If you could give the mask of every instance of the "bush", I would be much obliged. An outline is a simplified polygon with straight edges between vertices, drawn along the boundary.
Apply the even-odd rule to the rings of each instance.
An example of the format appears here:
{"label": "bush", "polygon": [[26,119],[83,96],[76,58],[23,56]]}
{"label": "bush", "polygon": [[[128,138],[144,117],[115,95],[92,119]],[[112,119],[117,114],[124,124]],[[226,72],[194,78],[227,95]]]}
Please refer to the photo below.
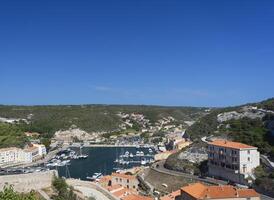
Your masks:
{"label": "bush", "polygon": [[3,200],[39,200],[38,196],[37,198],[34,191],[32,191],[29,193],[23,194],[15,192],[12,186],[5,186],[3,190],[3,191],[0,192],[0,199]]}
{"label": "bush", "polygon": [[77,199],[76,196],[73,191],[73,188],[68,186],[64,179],[63,178],[59,178],[55,176],[53,180],[52,185],[54,189],[57,194],[55,195],[53,195],[53,200],[75,200]]}

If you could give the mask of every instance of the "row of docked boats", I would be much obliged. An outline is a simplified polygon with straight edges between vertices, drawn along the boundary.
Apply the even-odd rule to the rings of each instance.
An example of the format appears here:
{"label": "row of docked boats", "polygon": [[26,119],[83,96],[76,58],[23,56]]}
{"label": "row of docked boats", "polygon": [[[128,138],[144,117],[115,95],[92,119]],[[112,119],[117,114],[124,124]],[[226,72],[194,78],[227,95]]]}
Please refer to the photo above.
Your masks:
{"label": "row of docked boats", "polygon": [[61,152],[60,154],[55,156],[50,162],[45,165],[48,167],[60,167],[68,165],[70,165],[70,161],[72,160],[83,159],[87,159],[88,157],[88,155],[87,154],[83,154],[82,151],[81,146],[80,148],[80,152],[78,155],[74,150],[68,149],[66,150]]}
{"label": "row of docked boats", "polygon": [[130,153],[128,152],[130,151],[126,151],[125,154],[120,155],[119,157],[122,158],[126,158],[141,157],[148,156],[152,156],[153,152],[154,151],[150,148],[148,149],[149,153],[145,155],[146,154],[142,151],[137,151],[136,154]]}
{"label": "row of docked boats", "polygon": [[116,160],[113,162],[121,164],[122,165],[136,164],[147,165],[145,164],[150,164],[154,162],[154,159],[152,158],[148,159],[134,160],[126,160],[122,159]]}

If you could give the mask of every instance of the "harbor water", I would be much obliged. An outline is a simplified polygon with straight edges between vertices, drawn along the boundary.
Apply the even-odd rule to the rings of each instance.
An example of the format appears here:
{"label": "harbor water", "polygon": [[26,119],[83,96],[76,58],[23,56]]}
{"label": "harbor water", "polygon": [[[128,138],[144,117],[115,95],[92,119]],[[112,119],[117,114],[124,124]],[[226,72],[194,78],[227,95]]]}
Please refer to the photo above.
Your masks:
{"label": "harbor water", "polygon": [[[131,168],[135,166],[141,166],[141,160],[149,160],[153,159],[153,153],[147,148],[123,147],[85,147],[81,150],[83,154],[87,154],[89,156],[85,159],[71,160],[70,164],[66,166],[57,167],[58,173],[59,171],[59,176],[75,178],[79,179],[86,180],[86,177],[91,176],[95,173],[101,173],[104,175],[108,175],[120,169],[124,169]],[[141,151],[144,152],[144,156],[136,156],[137,151]],[[126,154],[127,152],[135,156],[132,157],[126,157],[120,156]],[[114,162],[122,159],[128,163]],[[74,148],[70,148],[78,153],[80,149]],[[149,163],[145,164],[148,165]]]}

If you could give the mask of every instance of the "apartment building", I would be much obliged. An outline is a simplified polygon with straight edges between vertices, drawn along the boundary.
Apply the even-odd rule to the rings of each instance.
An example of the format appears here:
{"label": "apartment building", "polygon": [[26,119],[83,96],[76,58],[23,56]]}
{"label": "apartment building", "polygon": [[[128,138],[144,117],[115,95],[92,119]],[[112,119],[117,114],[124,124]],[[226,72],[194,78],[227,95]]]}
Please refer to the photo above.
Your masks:
{"label": "apartment building", "polygon": [[0,167],[10,166],[15,165],[27,163],[30,163],[36,160],[41,159],[45,154],[46,156],[46,149],[44,145],[34,144],[29,147],[24,149],[16,148],[17,147],[4,148],[0,149]]}
{"label": "apartment building", "polygon": [[201,183],[195,183],[181,188],[181,194],[174,199],[179,200],[205,200],[203,199],[212,200],[210,199],[219,200],[260,200],[260,195],[253,189],[239,189],[230,185],[208,186],[205,185]]}
{"label": "apartment building", "polygon": [[132,175],[128,175],[121,173],[112,173],[111,178],[112,176],[111,183],[113,185],[120,185],[128,189],[132,189],[138,191],[138,186],[139,182],[137,178],[136,177]]}
{"label": "apartment building", "polygon": [[245,184],[255,178],[253,174],[255,168],[260,165],[260,154],[257,150],[257,147],[255,147],[241,143],[223,140],[216,140],[208,144],[208,161],[209,175],[216,177],[222,178],[228,180],[238,183]]}
{"label": "apartment building", "polygon": [[14,147],[10,147],[12,148],[4,148],[0,149],[0,166],[4,166],[13,164],[23,162],[23,161],[25,157],[23,156],[25,156],[21,149]]}

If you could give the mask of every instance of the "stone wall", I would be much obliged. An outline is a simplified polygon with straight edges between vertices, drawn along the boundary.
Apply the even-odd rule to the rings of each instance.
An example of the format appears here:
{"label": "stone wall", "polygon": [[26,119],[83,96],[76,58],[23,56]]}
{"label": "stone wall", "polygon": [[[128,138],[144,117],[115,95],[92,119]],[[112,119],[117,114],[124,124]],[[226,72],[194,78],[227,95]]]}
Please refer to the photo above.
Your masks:
{"label": "stone wall", "polygon": [[41,172],[36,172],[27,174],[9,175],[0,176],[0,189],[1,191],[6,184],[11,185],[13,185],[14,189],[19,192],[28,192],[32,190],[38,190],[44,188],[50,187],[54,176],[54,174],[58,176],[58,172],[55,170],[49,170],[51,171]]}

